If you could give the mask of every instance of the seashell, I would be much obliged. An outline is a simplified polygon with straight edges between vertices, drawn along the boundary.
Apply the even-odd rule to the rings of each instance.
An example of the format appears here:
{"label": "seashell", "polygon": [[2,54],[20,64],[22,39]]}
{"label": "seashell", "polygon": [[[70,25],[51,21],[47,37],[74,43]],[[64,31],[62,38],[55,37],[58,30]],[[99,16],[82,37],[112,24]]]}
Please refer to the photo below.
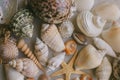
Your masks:
{"label": "seashell", "polygon": [[92,76],[81,75],[79,80],[94,80],[90,77]]}
{"label": "seashell", "polygon": [[65,21],[58,27],[58,29],[62,37],[63,38],[67,38],[71,37],[72,34],[74,30],[74,26],[71,21],[67,21],[69,20]]}
{"label": "seashell", "polygon": [[8,24],[10,21],[13,15],[17,12],[18,8],[18,3],[17,5],[18,1],[17,3],[18,0],[0,0],[0,24]]}
{"label": "seashell", "polygon": [[79,11],[89,10],[87,11],[91,10],[94,4],[94,0],[74,0],[74,3],[77,9],[77,11],[81,12]]}
{"label": "seashell", "polygon": [[25,80],[36,80],[33,78],[28,78]]}
{"label": "seashell", "polygon": [[44,71],[44,69],[40,63],[38,61],[32,52],[27,45],[23,39],[22,39],[18,42],[17,46],[23,53],[24,51],[24,54],[32,60],[33,60],[33,61],[38,67],[40,69],[43,71]]}
{"label": "seashell", "polygon": [[33,30],[34,26],[32,22],[33,22],[33,16],[31,12],[27,9],[23,9],[19,11],[15,14],[10,23],[11,25],[11,29],[13,33],[16,37],[32,37],[33,33]]}
{"label": "seashell", "polygon": [[76,42],[82,45],[87,45],[88,44],[87,39],[83,34],[79,33],[73,33],[73,37]]}
{"label": "seashell", "polygon": [[68,40],[65,44],[66,50],[65,48],[66,54],[70,55],[73,54],[74,54],[77,49],[77,45],[75,41],[73,40]]}
{"label": "seashell", "polygon": [[109,44],[107,43],[103,40],[99,38],[95,38],[93,39],[94,41],[95,46],[99,49],[103,49],[107,50],[107,55],[109,55],[113,57],[117,57],[115,53]]}
{"label": "seashell", "polygon": [[108,57],[105,57],[102,62],[100,66],[96,69],[97,80],[109,80],[110,76],[112,72],[112,67],[108,59],[106,58]]}
{"label": "seashell", "polygon": [[7,80],[24,80],[24,76],[20,73],[8,65],[5,65],[5,69],[6,75]]}
{"label": "seashell", "polygon": [[18,56],[18,49],[15,42],[11,39],[7,39],[9,40],[5,43],[1,43],[0,46],[0,55],[4,62],[6,62],[15,58]]}
{"label": "seashell", "polygon": [[36,39],[35,50],[35,54],[37,58],[42,65],[45,65],[47,63],[48,57],[48,53],[49,53],[47,45],[42,42],[39,38]]}
{"label": "seashell", "polygon": [[[29,3],[30,7],[36,16],[38,17],[45,22],[49,23],[53,23],[52,24],[54,23],[57,24],[62,22],[67,19],[70,13],[71,1],[72,0],[50,0],[44,1],[46,0],[29,0]],[[40,4],[42,5],[39,5]]]}
{"label": "seashell", "polygon": [[100,35],[106,22],[105,20],[98,16],[94,16],[91,12],[87,11],[82,11],[77,17],[77,24],[82,33],[84,33],[86,36],[91,37],[95,37]]}
{"label": "seashell", "polygon": [[119,19],[120,17],[120,11],[119,7],[115,4],[111,3],[101,3],[103,4],[99,4],[98,7],[97,5],[93,11],[95,14],[101,17],[106,20],[115,21]]}
{"label": "seashell", "polygon": [[63,41],[58,31],[57,27],[53,24],[49,25],[50,24],[43,24],[41,32],[41,37],[44,42],[53,50],[56,52],[60,52],[64,50],[65,50],[65,46]]}
{"label": "seashell", "polygon": [[50,80],[50,77],[48,75],[44,74],[42,74],[41,76],[40,74],[39,80]]}
{"label": "seashell", "polygon": [[9,65],[16,69],[17,71],[21,73],[27,77],[35,77],[39,71],[38,67],[35,65],[33,61],[27,58],[23,58],[19,59],[13,60],[9,62]]}
{"label": "seashell", "polygon": [[63,52],[54,57],[49,60],[47,68],[47,72],[52,71],[59,67],[64,60],[65,56],[65,52]]}
{"label": "seashell", "polygon": [[75,64],[75,68],[79,70],[90,69],[92,69],[98,67],[101,63],[103,59],[104,55],[105,57],[106,51],[107,50],[96,50],[96,48],[90,44],[88,45],[80,51],[80,52],[77,58],[76,59]]}
{"label": "seashell", "polygon": [[116,23],[113,23],[112,27],[110,29],[103,31],[102,36],[103,39],[111,46],[114,51],[119,53],[120,51],[120,34],[119,36],[120,32],[120,24],[119,24],[115,22]]}
{"label": "seashell", "polygon": [[55,79],[58,80],[65,80],[62,78],[57,78],[59,79]]}

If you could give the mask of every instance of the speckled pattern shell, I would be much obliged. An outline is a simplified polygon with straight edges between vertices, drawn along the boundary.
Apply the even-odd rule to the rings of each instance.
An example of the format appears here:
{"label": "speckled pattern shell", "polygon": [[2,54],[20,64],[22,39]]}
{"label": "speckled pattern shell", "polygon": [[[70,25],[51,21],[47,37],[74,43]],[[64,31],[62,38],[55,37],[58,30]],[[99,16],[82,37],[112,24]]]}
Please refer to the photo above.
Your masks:
{"label": "speckled pattern shell", "polygon": [[70,12],[71,0],[29,0],[29,4],[33,12],[42,20],[48,23],[60,23],[65,20],[66,20]]}

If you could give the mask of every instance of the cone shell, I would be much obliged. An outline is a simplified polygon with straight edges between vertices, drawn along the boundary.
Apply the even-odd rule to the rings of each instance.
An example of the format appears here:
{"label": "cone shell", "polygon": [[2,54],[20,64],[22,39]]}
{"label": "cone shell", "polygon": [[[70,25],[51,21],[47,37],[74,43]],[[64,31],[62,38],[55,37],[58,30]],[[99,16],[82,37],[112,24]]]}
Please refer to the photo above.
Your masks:
{"label": "cone shell", "polygon": [[19,73],[20,72],[27,77],[35,77],[39,71],[39,70],[32,60],[31,60],[27,58],[23,58],[21,59],[11,60],[13,61],[9,62],[9,65],[16,69]]}
{"label": "cone shell", "polygon": [[41,33],[41,37],[44,42],[53,50],[56,52],[60,52],[64,50],[65,50],[65,46],[63,41],[58,31],[57,27],[53,24],[49,25],[50,24],[43,24]]}
{"label": "cone shell", "polygon": [[42,65],[45,65],[47,63],[49,51],[47,45],[42,42],[39,38],[36,39],[35,50],[35,54],[37,58]]}
{"label": "cone shell", "polygon": [[79,70],[83,69],[81,70],[88,69],[92,69],[98,67],[101,63],[103,59],[104,55],[105,57],[106,51],[107,50],[96,50],[96,48],[90,44],[88,45],[81,50],[75,62],[75,68]]}

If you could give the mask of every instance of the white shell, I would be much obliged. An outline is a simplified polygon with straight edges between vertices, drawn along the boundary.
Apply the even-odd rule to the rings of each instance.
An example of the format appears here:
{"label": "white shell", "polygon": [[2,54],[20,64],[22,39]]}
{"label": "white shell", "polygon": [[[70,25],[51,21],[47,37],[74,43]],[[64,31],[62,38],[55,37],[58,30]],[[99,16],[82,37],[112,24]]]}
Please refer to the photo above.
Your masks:
{"label": "white shell", "polygon": [[90,37],[95,37],[100,35],[106,22],[105,20],[98,16],[94,16],[91,12],[87,11],[82,11],[77,17],[77,24],[79,28],[81,31],[82,32],[87,36]]}
{"label": "white shell", "polygon": [[105,57],[106,51],[107,50],[96,50],[96,48],[90,44],[88,45],[80,51],[80,52],[75,62],[75,68],[79,70],[83,69],[81,70],[88,69],[92,69],[98,67],[101,63],[103,59],[104,55]]}
{"label": "white shell", "polygon": [[71,37],[72,34],[74,30],[74,26],[71,21],[67,21],[69,20],[65,21],[58,27],[58,29],[62,37],[63,38],[67,38]]}
{"label": "white shell", "polygon": [[17,71],[21,73],[27,77],[35,77],[39,71],[39,70],[35,63],[31,60],[27,58],[21,58],[23,59],[18,59],[10,61],[9,64],[11,66],[17,70]]}
{"label": "white shell", "polygon": [[112,47],[114,51],[119,53],[120,51],[120,24],[114,23],[112,27],[110,29],[103,31],[102,36],[103,39]]}
{"label": "white shell", "polygon": [[97,80],[109,80],[110,76],[112,72],[112,67],[108,59],[106,58],[108,57],[105,57],[102,62],[100,66],[96,69],[96,72]]}
{"label": "white shell", "polygon": [[94,0],[74,0],[75,5],[77,9],[79,12],[85,10],[91,10],[91,8],[92,8],[94,4]]}
{"label": "white shell", "polygon": [[49,25],[50,24],[44,24],[42,25],[41,36],[42,40],[53,50],[56,52],[60,52],[64,50],[65,48],[64,42],[63,41],[61,37],[59,32],[58,31],[57,27],[53,24]]}
{"label": "white shell", "polygon": [[63,53],[60,53],[54,57],[49,60],[47,68],[49,69],[47,69],[48,73],[50,71],[52,71],[59,67],[64,60],[65,56],[65,52],[61,52]]}
{"label": "white shell", "polygon": [[45,65],[47,63],[48,57],[48,53],[49,53],[47,45],[42,42],[39,38],[36,39],[35,50],[35,54],[37,58],[42,65]]}
{"label": "white shell", "polygon": [[107,50],[107,55],[114,57],[116,57],[116,55],[114,51],[113,50],[110,45],[103,40],[99,38],[95,38],[93,39],[94,41],[95,46],[99,49],[103,49]]}
{"label": "white shell", "polygon": [[104,19],[112,21],[115,21],[119,19],[120,17],[120,11],[119,7],[115,4],[111,3],[103,3],[99,4],[99,5],[95,7],[94,12],[95,14],[103,18]]}
{"label": "white shell", "polygon": [[7,80],[24,80],[24,76],[20,73],[16,71],[16,70],[12,68],[8,65],[5,65],[5,68]]}

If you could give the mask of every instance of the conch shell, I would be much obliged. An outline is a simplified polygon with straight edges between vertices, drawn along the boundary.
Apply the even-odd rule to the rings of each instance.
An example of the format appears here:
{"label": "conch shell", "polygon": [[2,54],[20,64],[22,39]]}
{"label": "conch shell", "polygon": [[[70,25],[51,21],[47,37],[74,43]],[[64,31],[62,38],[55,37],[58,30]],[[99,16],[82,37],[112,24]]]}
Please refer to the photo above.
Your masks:
{"label": "conch shell", "polygon": [[64,50],[65,50],[65,46],[63,41],[61,37],[59,32],[58,31],[57,27],[53,24],[49,25],[50,24],[44,24],[42,25],[41,36],[42,40],[53,50],[56,52],[60,52]]}
{"label": "conch shell", "polygon": [[104,55],[105,57],[106,51],[107,50],[96,50],[96,48],[90,44],[88,45],[80,51],[80,52],[75,62],[75,68],[79,70],[90,69],[92,69],[98,67],[101,63],[103,59]]}
{"label": "conch shell", "polygon": [[109,80],[110,76],[112,72],[112,67],[108,59],[106,58],[108,57],[105,57],[102,62],[100,66],[96,69],[97,80]]}
{"label": "conch shell", "polygon": [[19,73],[20,72],[27,77],[35,77],[39,71],[38,66],[37,68],[36,64],[33,64],[35,63],[31,60],[27,58],[24,58],[20,59],[12,60],[10,63],[9,61],[9,65],[16,69]]}
{"label": "conch shell", "polygon": [[91,12],[87,11],[82,11],[77,17],[77,24],[79,28],[81,31],[82,32],[87,36],[90,37],[95,37],[100,35],[106,22],[105,20],[98,16],[94,16]]}
{"label": "conch shell", "polygon": [[114,51],[119,53],[120,51],[120,24],[119,24],[115,22],[114,24],[113,22],[113,25],[110,29],[103,31],[102,36],[103,39],[112,47]]}
{"label": "conch shell", "polygon": [[47,63],[49,50],[48,49],[47,45],[42,42],[39,38],[36,39],[35,50],[35,54],[37,58],[42,65],[45,65]]}
{"label": "conch shell", "polygon": [[60,53],[54,57],[49,60],[47,68],[49,69],[47,69],[48,73],[50,71],[52,71],[59,67],[62,62],[64,61],[65,55],[67,53],[63,52],[61,53]]}
{"label": "conch shell", "polygon": [[114,57],[117,57],[115,53],[109,44],[107,43],[103,40],[99,38],[95,38],[93,39],[94,41],[95,46],[99,49],[103,49],[107,50],[107,55]]}

